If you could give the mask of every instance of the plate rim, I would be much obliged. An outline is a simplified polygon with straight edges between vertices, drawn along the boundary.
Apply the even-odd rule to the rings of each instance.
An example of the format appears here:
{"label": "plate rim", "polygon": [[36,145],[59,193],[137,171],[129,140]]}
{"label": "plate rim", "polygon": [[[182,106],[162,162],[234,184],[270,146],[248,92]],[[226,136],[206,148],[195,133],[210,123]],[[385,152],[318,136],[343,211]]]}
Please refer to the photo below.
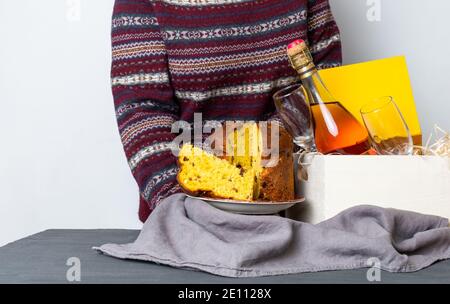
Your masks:
{"label": "plate rim", "polygon": [[253,201],[251,202],[247,201],[243,201],[228,199],[223,199],[204,197],[200,197],[185,193],[186,196],[190,198],[203,200],[203,201],[219,203],[225,203],[239,205],[265,206],[269,205],[270,206],[276,206],[293,205],[305,202],[306,198],[304,197],[293,200],[282,202],[277,202],[257,201]]}

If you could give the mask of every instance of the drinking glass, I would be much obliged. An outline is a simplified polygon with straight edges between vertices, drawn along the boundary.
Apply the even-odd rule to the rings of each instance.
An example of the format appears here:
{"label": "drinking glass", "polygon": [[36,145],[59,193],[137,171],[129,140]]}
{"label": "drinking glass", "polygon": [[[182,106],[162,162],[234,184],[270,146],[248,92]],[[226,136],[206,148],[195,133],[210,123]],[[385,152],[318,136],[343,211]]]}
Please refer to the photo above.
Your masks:
{"label": "drinking glass", "polygon": [[372,147],[381,155],[413,155],[413,140],[410,131],[404,118],[400,110],[394,100],[391,96],[378,98],[361,108],[361,114],[365,125],[370,136]]}
{"label": "drinking glass", "polygon": [[315,152],[316,148],[314,140],[314,132],[312,116],[307,97],[306,91],[301,84],[294,84],[275,93],[273,97],[277,111],[284,124],[284,125],[293,138],[295,144],[304,150]]}

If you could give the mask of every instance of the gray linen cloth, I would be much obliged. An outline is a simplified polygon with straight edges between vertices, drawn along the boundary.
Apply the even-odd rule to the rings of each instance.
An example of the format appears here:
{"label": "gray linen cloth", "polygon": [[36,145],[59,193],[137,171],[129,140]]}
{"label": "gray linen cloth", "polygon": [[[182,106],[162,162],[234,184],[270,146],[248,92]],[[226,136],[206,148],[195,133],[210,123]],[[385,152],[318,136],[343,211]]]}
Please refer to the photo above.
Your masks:
{"label": "gray linen cloth", "polygon": [[94,248],[104,254],[122,259],[128,259],[148,261],[175,267],[199,270],[226,277],[252,277],[332,270],[354,269],[368,267],[368,259],[379,258],[381,269],[391,272],[413,272],[424,268],[439,260],[450,258],[450,232],[448,219],[392,209],[387,209],[371,206],[360,206],[349,209],[331,219],[315,225],[295,221],[275,216],[251,216],[231,214],[217,209],[202,201],[186,197],[181,193],[170,197],[160,204],[145,223],[139,236],[134,243],[122,245],[116,244],[108,244]]}

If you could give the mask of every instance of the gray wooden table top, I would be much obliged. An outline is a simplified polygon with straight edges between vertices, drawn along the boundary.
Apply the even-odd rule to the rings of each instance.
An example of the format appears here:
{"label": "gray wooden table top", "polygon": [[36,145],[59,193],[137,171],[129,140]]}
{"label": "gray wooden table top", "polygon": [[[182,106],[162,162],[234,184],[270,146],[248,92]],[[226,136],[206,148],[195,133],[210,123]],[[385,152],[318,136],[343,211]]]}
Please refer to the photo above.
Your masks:
{"label": "gray wooden table top", "polygon": [[[90,248],[106,243],[126,243],[134,241],[139,231],[129,230],[48,230],[12,243],[0,248],[0,283],[69,283],[66,277],[67,272],[70,267],[66,265],[68,259],[72,257],[78,258],[80,262],[81,283],[178,283],[185,284],[208,283],[247,283],[252,284],[319,283],[369,283],[366,278],[367,270],[341,271],[303,274],[249,279],[239,279],[225,278],[194,271],[176,269],[169,267],[148,263],[132,261],[123,261],[99,254]],[[443,261],[417,273],[402,274],[381,273],[381,283],[450,283],[450,261]]]}

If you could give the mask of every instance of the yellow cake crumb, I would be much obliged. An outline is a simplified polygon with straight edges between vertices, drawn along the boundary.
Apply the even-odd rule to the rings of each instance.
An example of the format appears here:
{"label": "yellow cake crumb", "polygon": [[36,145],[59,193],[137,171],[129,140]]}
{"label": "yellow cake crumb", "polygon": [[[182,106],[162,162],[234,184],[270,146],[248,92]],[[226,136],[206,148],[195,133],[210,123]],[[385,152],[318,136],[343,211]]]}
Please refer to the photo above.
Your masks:
{"label": "yellow cake crumb", "polygon": [[183,188],[195,194],[200,193],[206,193],[212,197],[249,201],[253,200],[255,174],[253,168],[246,168],[238,167],[230,163],[226,160],[222,159],[189,144],[185,144],[181,149],[179,155],[180,171],[178,175],[178,181]]}

